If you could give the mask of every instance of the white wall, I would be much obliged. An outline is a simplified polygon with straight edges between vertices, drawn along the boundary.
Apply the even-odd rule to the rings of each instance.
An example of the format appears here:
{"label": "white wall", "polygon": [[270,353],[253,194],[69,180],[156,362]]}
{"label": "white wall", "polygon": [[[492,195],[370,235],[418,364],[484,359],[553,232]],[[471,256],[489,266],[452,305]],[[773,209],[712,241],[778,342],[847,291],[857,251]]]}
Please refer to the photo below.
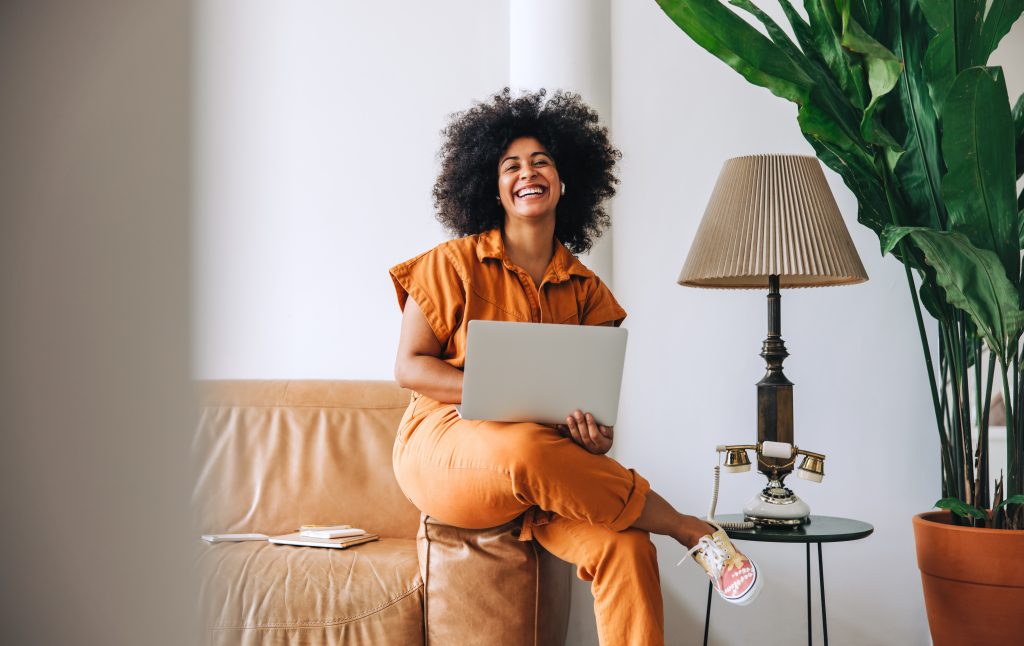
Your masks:
{"label": "white wall", "polygon": [[391,378],[400,315],[387,269],[445,239],[433,216],[431,190],[436,172],[436,153],[446,116],[505,86],[508,72],[508,5],[503,2],[386,3],[252,0],[214,0],[198,3],[195,273],[196,375],[205,378]]}
{"label": "white wall", "polygon": [[[195,274],[196,375],[208,378],[390,378],[400,319],[386,268],[445,239],[430,202],[440,130],[447,115],[499,89],[509,81],[509,3],[461,1],[390,4],[220,0],[199,4]],[[613,237],[614,290],[628,311],[631,336],[616,452],[619,460],[642,471],[662,494],[689,513],[705,513],[716,443],[754,441],[755,383],[764,372],[758,353],[767,328],[764,293],[682,289],[674,283],[722,163],[728,157],[755,152],[812,153],[797,129],[793,106],[753,86],[688,40],[652,2],[611,2],[611,128],[623,155]],[[909,517],[930,507],[938,492],[937,445],[915,324],[902,269],[893,259],[881,259],[874,234],[855,222],[855,201],[836,176],[826,172],[871,279],[855,287],[783,292],[783,334],[791,354],[785,372],[794,383],[797,444],[828,454],[827,477],[821,486],[794,480],[815,513],[864,519],[876,525],[876,535],[860,542],[825,546],[830,633],[836,644],[925,644],[928,640]],[[715,606],[713,642],[787,644],[804,639],[803,549],[796,546],[749,546],[768,577],[764,597],[747,610]],[[674,568],[682,550],[659,538],[669,645],[699,640],[707,585],[696,567]],[[736,511],[761,485],[758,475],[723,477],[720,512]],[[569,644],[596,644],[591,608],[575,603]],[[1024,40],[1019,24],[996,59],[1017,63]],[[1020,93],[1022,68],[1007,72],[1013,97]]]}

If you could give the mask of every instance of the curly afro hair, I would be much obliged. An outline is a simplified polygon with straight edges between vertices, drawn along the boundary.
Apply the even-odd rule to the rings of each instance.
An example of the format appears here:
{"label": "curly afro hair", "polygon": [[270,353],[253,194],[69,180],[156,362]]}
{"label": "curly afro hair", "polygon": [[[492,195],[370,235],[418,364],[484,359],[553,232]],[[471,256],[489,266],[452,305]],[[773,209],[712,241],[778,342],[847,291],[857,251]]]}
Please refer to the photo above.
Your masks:
{"label": "curly afro hair", "polygon": [[505,213],[496,198],[499,157],[516,138],[533,135],[551,153],[560,177],[569,188],[558,202],[555,235],[575,254],[587,252],[611,221],[602,204],[615,194],[616,178],[612,171],[621,153],[610,145],[607,129],[599,125],[597,113],[584,103],[578,94],[557,91],[547,100],[545,90],[513,98],[508,87],[486,101],[453,116],[442,133],[443,143],[439,153],[442,168],[432,191],[438,219],[452,234],[463,236],[479,233],[503,226]]}

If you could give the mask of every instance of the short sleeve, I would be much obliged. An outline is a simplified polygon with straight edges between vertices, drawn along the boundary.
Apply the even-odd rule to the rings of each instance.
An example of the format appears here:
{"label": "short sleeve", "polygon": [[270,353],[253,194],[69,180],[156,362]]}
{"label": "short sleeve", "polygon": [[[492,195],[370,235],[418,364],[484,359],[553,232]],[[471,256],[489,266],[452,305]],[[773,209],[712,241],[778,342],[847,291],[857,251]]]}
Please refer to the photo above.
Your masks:
{"label": "short sleeve", "polygon": [[582,314],[580,321],[582,325],[603,325],[611,322],[615,327],[619,326],[627,315],[625,311],[616,300],[611,291],[600,278],[594,275],[589,289],[585,290],[586,299],[581,308]]}
{"label": "short sleeve", "polygon": [[464,283],[456,266],[442,247],[437,247],[395,266],[389,270],[397,295],[399,307],[404,311],[407,299],[411,296],[419,307],[442,347],[446,346],[453,332],[458,326],[465,304],[465,294]]}

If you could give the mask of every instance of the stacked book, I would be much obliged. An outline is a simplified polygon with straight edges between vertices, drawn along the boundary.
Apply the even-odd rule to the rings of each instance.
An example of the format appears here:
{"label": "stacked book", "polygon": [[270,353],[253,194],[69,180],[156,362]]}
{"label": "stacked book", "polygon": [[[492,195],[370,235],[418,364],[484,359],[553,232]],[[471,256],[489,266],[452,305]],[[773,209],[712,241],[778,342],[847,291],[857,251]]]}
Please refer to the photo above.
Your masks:
{"label": "stacked book", "polygon": [[369,533],[365,530],[345,525],[324,526],[320,525],[303,525],[298,532],[279,536],[269,536],[257,533],[233,534],[204,534],[201,538],[208,542],[268,541],[275,544],[318,547],[338,548],[342,549],[380,539],[379,535]]}
{"label": "stacked book", "polygon": [[314,525],[303,525],[297,533],[278,536],[269,537],[270,543],[289,545],[336,548],[342,549],[379,539],[379,535],[369,533],[364,530],[345,525],[324,526]]}

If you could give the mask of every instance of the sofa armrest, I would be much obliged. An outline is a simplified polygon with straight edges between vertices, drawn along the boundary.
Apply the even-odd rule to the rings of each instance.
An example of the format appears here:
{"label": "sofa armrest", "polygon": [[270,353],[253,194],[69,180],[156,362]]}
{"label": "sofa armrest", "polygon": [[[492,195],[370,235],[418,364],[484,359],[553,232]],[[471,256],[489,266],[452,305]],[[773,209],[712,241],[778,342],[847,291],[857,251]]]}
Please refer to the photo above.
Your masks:
{"label": "sofa armrest", "polygon": [[518,540],[520,523],[516,521],[490,529],[476,530],[457,528],[423,515],[417,537],[420,569],[424,585],[424,611],[426,644],[437,646],[449,644],[472,645],[515,644],[527,646],[562,646],[566,639],[570,606],[571,565],[554,557],[536,542]]}

